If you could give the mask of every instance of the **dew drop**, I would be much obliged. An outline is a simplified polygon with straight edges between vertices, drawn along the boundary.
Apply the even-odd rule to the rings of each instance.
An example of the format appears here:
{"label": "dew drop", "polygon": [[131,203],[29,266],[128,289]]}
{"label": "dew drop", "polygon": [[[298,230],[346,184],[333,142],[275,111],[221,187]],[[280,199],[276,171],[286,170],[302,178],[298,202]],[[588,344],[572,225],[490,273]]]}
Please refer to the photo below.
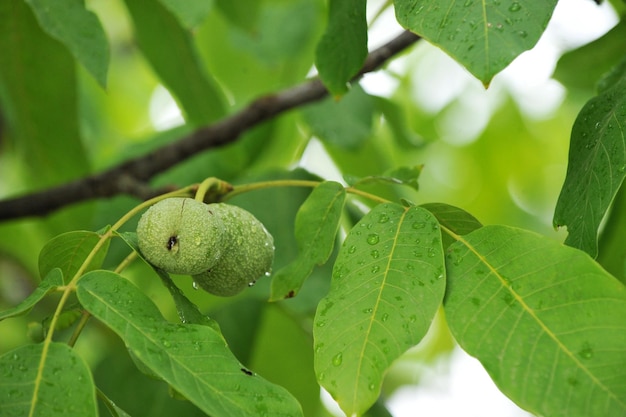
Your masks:
{"label": "dew drop", "polygon": [[463,6],[466,7],[468,7],[472,5],[473,4],[473,0],[466,0]]}
{"label": "dew drop", "polygon": [[256,281],[252,281],[248,283],[248,287],[251,287],[255,285],[256,283]]}
{"label": "dew drop", "polygon": [[363,313],[370,314],[374,311],[373,310],[372,308],[367,308],[363,310]]}
{"label": "dew drop", "polygon": [[371,269],[372,274],[373,273],[375,273],[379,272],[380,268],[378,265],[374,265]]}
{"label": "dew drop", "polygon": [[526,31],[518,31],[518,36],[520,36],[522,38],[526,38],[528,35]]}
{"label": "dew drop", "polygon": [[368,387],[370,391],[374,391],[375,388],[375,384],[371,383],[368,386]]}
{"label": "dew drop", "polygon": [[271,273],[271,271],[266,271],[264,274],[265,277],[270,277]]}
{"label": "dew drop", "polygon": [[578,353],[579,356],[584,359],[590,359],[594,356],[594,352],[590,345],[587,343],[585,343],[582,348]]}
{"label": "dew drop", "polygon": [[389,316],[387,313],[384,313],[381,318],[382,323],[383,322],[386,322],[388,320]]}
{"label": "dew drop", "polygon": [[385,223],[389,222],[390,219],[388,215],[384,213],[381,213],[378,220],[379,223]]}
{"label": "dew drop", "polygon": [[356,250],[356,247],[357,246],[353,245],[349,247],[348,252],[349,254],[353,254]]}
{"label": "dew drop", "polygon": [[317,378],[319,382],[322,382],[325,378],[325,372],[324,374],[323,372],[319,374]]}
{"label": "dew drop", "polygon": [[516,2],[513,2],[509,8],[508,10],[511,12],[515,12],[520,11],[522,7],[520,3]]}
{"label": "dew drop", "polygon": [[370,254],[371,254],[372,258],[376,259],[379,258],[379,251],[377,250],[372,250]]}
{"label": "dew drop", "polygon": [[415,222],[412,224],[412,228],[415,229],[423,229],[426,225],[426,223],[424,222]]}
{"label": "dew drop", "polygon": [[192,282],[192,287],[194,290],[198,290],[199,288],[199,284],[195,281]]}
{"label": "dew drop", "polygon": [[367,243],[371,245],[374,245],[378,243],[379,242],[379,238],[378,234],[369,234],[367,238]]}
{"label": "dew drop", "polygon": [[164,339],[161,341],[163,346],[166,347],[166,348],[171,346],[171,344],[168,340]]}
{"label": "dew drop", "polygon": [[332,358],[332,364],[335,366],[339,366],[342,364],[343,356],[341,352],[337,354]]}

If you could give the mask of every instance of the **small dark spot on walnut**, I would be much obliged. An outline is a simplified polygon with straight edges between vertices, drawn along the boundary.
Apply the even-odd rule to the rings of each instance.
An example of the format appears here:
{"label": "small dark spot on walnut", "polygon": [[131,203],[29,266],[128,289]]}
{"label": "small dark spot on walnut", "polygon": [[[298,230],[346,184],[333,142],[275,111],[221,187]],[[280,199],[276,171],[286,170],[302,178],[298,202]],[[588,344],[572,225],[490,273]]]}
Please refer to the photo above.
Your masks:
{"label": "small dark spot on walnut", "polygon": [[173,248],[178,242],[178,236],[172,236],[168,238],[167,246],[166,244],[167,249],[171,251]]}

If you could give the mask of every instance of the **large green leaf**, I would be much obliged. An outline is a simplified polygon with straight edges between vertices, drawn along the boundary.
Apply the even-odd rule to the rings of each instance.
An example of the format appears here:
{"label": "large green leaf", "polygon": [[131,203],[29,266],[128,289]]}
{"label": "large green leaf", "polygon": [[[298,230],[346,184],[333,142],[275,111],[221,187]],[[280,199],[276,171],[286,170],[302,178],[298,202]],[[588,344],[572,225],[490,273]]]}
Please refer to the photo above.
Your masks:
{"label": "large green leaf", "polygon": [[[60,268],[65,278],[71,280],[82,265],[101,238],[100,234],[90,231],[72,231],[57,236],[49,241],[42,249],[39,255],[39,270],[42,277],[46,276],[53,268]],[[85,272],[100,268],[106,256],[110,241],[108,238],[103,246],[98,251],[90,261]]]}
{"label": "large green leaf", "polygon": [[401,25],[423,37],[443,50],[465,67],[485,85],[489,85],[493,77],[512,62],[518,55],[534,46],[544,31],[558,0],[533,1],[465,0],[436,0],[427,2],[422,0],[394,0],[397,20]]}
{"label": "large green leaf", "polygon": [[367,54],[367,39],[366,0],[329,0],[328,25],[324,34],[317,47],[315,63],[322,81],[333,95],[341,95],[346,92],[349,80],[356,75],[362,66]]}
{"label": "large green leaf", "polygon": [[360,220],[349,233],[340,251],[334,267],[330,292],[319,304],[314,322],[315,368],[319,383],[330,392],[347,415],[361,415],[375,402],[379,395],[383,376],[390,364],[410,347],[418,343],[426,333],[443,298],[445,284],[443,252],[439,224],[431,213],[420,207],[405,208],[396,204],[383,204],[377,206]]}
{"label": "large green leaf", "polygon": [[36,417],[84,417],[97,416],[95,389],[92,376],[86,363],[68,345],[59,343],[49,343],[47,344],[25,345],[7,353],[0,357],[0,374],[2,378],[0,385],[0,414],[4,417],[21,417],[25,416]]}
{"label": "large green leaf", "polygon": [[338,101],[328,98],[320,102],[305,107],[301,110],[305,120],[311,128],[313,134],[325,142],[346,149],[352,150],[361,146],[372,134],[372,121],[374,113],[373,99],[364,91],[360,85],[355,84],[348,94]]}
{"label": "large green leaf", "polygon": [[243,367],[230,351],[222,335],[209,326],[190,324],[173,324],[164,320],[155,304],[135,286],[117,274],[107,271],[92,271],[84,276],[78,283],[77,295],[83,306],[122,338],[130,351],[148,368],[167,382],[177,391],[205,412],[213,417],[226,416],[230,417],[255,415],[278,416],[297,416],[302,414],[299,404],[286,390],[267,381]]}
{"label": "large green leaf", "polygon": [[35,14],[42,29],[51,36],[64,44],[76,59],[89,71],[102,87],[106,87],[109,58],[109,45],[103,28],[97,16],[85,8],[83,0],[57,0],[53,1],[39,0],[26,0]]}
{"label": "large green leaf", "polygon": [[623,20],[601,37],[581,47],[563,54],[559,60],[554,71],[553,77],[563,84],[569,87],[585,88],[591,90],[595,88],[599,79],[620,61],[624,56],[624,52],[626,49],[626,21]]}
{"label": "large green leaf", "polygon": [[272,278],[270,301],[274,301],[295,296],[315,266],[325,263],[331,255],[338,230],[345,197],[345,189],[340,183],[327,181],[316,187],[298,211],[295,222],[295,235],[298,245],[299,252],[297,258],[288,265],[275,273]]}
{"label": "large green leaf", "polygon": [[126,0],[126,5],[133,19],[135,35],[142,51],[161,80],[179,102],[186,116],[187,120],[193,124],[204,124],[215,120],[225,114],[225,99],[217,84],[209,75],[202,66],[190,32],[183,28],[176,17],[160,3],[149,0]]}
{"label": "large green leaf", "polygon": [[500,389],[521,407],[539,415],[554,417],[626,416],[626,288],[591,259],[587,254],[531,232],[504,226],[486,226],[467,235],[451,246],[447,258],[448,286],[444,303],[447,319],[452,333],[463,349],[480,360]]}
{"label": "large green leaf", "polygon": [[553,222],[555,227],[567,226],[568,234],[566,244],[582,249],[593,257],[597,256],[597,240],[598,228],[626,175],[626,72],[621,71],[619,79],[613,81],[612,86],[586,104],[577,117],[572,130],[566,178],[557,203]]}
{"label": "large green leaf", "polygon": [[44,33],[38,24],[30,8],[21,0],[5,0],[0,3],[0,77],[0,104],[6,127],[6,138],[15,143],[15,148],[29,167],[35,167],[26,179],[35,188],[42,188],[78,177],[88,172],[89,168],[81,141],[78,126],[75,63],[68,51],[58,42]]}
{"label": "large green leaf", "polygon": [[63,278],[63,274],[61,270],[57,268],[52,270],[46,274],[36,289],[32,293],[16,306],[7,310],[0,312],[0,320],[28,313],[36,304],[48,294],[56,290],[60,286],[64,285]]}

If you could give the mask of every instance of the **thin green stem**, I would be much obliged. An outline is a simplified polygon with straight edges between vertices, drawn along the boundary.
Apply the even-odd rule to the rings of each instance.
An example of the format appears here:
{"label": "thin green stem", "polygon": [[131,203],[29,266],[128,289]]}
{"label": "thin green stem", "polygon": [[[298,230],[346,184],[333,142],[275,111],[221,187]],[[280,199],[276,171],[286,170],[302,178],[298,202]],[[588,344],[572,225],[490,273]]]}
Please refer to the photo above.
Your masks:
{"label": "thin green stem", "polygon": [[82,314],[81,318],[76,327],[68,343],[69,346],[72,347],[74,346],[80,334],[86,325],[91,315],[88,311],[84,310]]}
{"label": "thin green stem", "polygon": [[357,189],[353,187],[346,187],[346,192],[366,198],[370,200],[375,201],[381,203],[390,203],[391,201],[386,199],[367,192]]}
{"label": "thin green stem", "polygon": [[196,190],[195,200],[202,202],[204,202],[208,193],[210,197],[220,196],[226,194],[232,190],[232,185],[222,180],[215,177],[209,177],[202,182],[198,187],[197,192]]}

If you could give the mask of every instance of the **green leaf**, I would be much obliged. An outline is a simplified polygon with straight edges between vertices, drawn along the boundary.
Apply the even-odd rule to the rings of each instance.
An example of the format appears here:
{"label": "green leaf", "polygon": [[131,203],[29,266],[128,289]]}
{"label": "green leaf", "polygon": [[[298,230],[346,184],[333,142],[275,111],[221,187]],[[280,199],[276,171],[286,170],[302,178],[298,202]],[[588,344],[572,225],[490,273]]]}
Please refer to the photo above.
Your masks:
{"label": "green leaf", "polygon": [[310,274],[315,266],[324,264],[331,255],[339,226],[339,222],[345,200],[345,189],[340,183],[328,181],[320,184],[312,192],[297,213],[295,223],[295,234],[299,249],[298,257],[291,263],[274,274],[272,278],[270,301],[276,301],[281,299],[294,297],[300,289],[303,283]]}
{"label": "green leaf", "polygon": [[193,29],[202,23],[212,9],[213,7],[213,0],[188,0],[184,1],[172,0],[158,0],[173,14],[174,14],[181,24],[187,29]]}
{"label": "green leaf", "polygon": [[262,3],[257,0],[240,0],[235,2],[231,0],[216,0],[216,5],[223,14],[228,18],[230,22],[247,30],[252,31],[259,16]]}
{"label": "green leaf", "polygon": [[36,16],[42,29],[52,37],[64,44],[75,58],[87,69],[104,89],[107,83],[107,75],[109,60],[109,47],[105,32],[97,16],[85,8],[83,0],[57,0],[53,1],[39,0],[26,0]]}
{"label": "green leaf", "polygon": [[[98,233],[89,231],[71,231],[57,236],[50,240],[42,249],[39,255],[39,271],[41,276],[46,276],[49,272],[55,268],[60,268],[66,280],[71,280],[99,241],[102,237]],[[91,260],[85,272],[100,268],[106,256],[111,239],[107,239],[103,246],[101,247]]]}
{"label": "green leaf", "polygon": [[467,212],[457,207],[442,203],[428,203],[420,206],[432,213],[437,219],[442,228],[442,240],[444,249],[447,249],[452,243],[456,242],[456,238],[451,234],[462,235],[467,234],[483,226],[476,218]]}
{"label": "green leaf", "polygon": [[571,87],[583,88],[593,90],[596,86],[599,79],[619,62],[623,58],[626,47],[626,21],[622,21],[601,37],[577,49],[563,54],[559,60],[555,69],[553,77],[566,86]]}
{"label": "green leaf", "polygon": [[179,102],[188,122],[194,125],[201,125],[218,119],[226,113],[225,106],[226,101],[216,82],[209,75],[202,66],[190,33],[182,27],[176,17],[159,3],[151,0],[126,0],[125,2],[134,22],[134,32],[140,47],[142,51],[163,83]]}
{"label": "green leaf", "polygon": [[596,260],[604,269],[618,279],[624,284],[626,284],[626,234],[622,232],[626,229],[626,187],[621,187],[619,190],[610,210],[610,214],[607,218],[598,242],[598,256]]}
{"label": "green leaf", "polygon": [[336,96],[342,95],[348,90],[347,84],[358,72],[361,68],[367,55],[367,37],[366,0],[330,0],[328,6],[328,25],[324,34],[317,47],[315,63],[322,81],[331,93]]}
{"label": "green leaf", "polygon": [[319,382],[337,401],[347,415],[361,415],[375,402],[379,395],[383,376],[390,364],[410,347],[418,343],[426,333],[443,298],[445,284],[444,275],[444,259],[439,225],[435,217],[426,210],[419,207],[405,208],[396,204],[382,204],[377,206],[360,220],[349,233],[340,251],[334,267],[330,292],[319,304],[314,323],[315,369]]}
{"label": "green leaf", "polygon": [[531,2],[515,1],[510,2],[478,0],[463,0],[459,2],[452,0],[438,0],[427,2],[416,0],[394,0],[396,17],[401,25],[418,34],[447,53],[487,86],[495,75],[511,63],[518,55],[534,46],[546,28],[558,0],[535,1]]}
{"label": "green leaf", "polygon": [[33,307],[47,295],[55,290],[64,284],[63,279],[63,274],[60,269],[56,268],[47,273],[36,289],[25,299],[16,306],[7,310],[0,312],[0,320],[25,314],[29,312]]}
{"label": "green leaf", "polygon": [[99,400],[101,401],[109,412],[112,417],[132,417],[128,413],[118,406],[110,399],[100,390],[98,388],[97,392]]}
{"label": "green leaf", "polygon": [[351,150],[359,148],[372,134],[372,120],[374,112],[373,99],[356,83],[350,92],[337,101],[330,98],[305,107],[301,110],[305,120],[311,128],[313,134],[325,142],[342,148]]}
{"label": "green leaf", "polygon": [[373,183],[389,183],[399,185],[406,185],[416,190],[419,189],[418,179],[423,167],[421,164],[417,166],[407,167],[399,167],[391,169],[381,176],[372,176],[362,177],[362,178],[349,175],[345,175],[344,178],[348,184],[349,184],[353,187],[358,187],[359,185]]}
{"label": "green leaf", "polygon": [[593,257],[597,256],[597,233],[602,219],[614,198],[626,175],[626,73],[622,73],[620,81],[600,95],[588,101],[577,117],[572,130],[566,178],[557,202],[553,223],[555,227],[567,226],[568,236],[564,243],[583,250]]}
{"label": "green leaf", "polygon": [[606,272],[586,254],[531,232],[504,226],[486,226],[469,234],[450,247],[447,257],[448,285],[444,306],[450,329],[462,348],[480,360],[499,388],[521,407],[535,414],[556,417],[618,416],[626,415],[626,324],[626,288]]}
{"label": "green leaf", "polygon": [[66,344],[54,343],[26,345],[9,352],[0,357],[0,373],[3,377],[0,386],[0,415],[7,417],[39,416],[44,417],[84,417],[97,416],[97,411],[93,379],[88,367],[82,358]]}
{"label": "green leaf", "polygon": [[373,96],[374,102],[377,109],[384,117],[385,121],[388,125],[395,139],[397,144],[404,148],[411,149],[418,147],[423,146],[425,142],[423,138],[411,129],[407,116],[399,104],[387,98],[378,96]]}
{"label": "green leaf", "polygon": [[220,331],[218,323],[213,320],[199,311],[198,307],[189,300],[174,283],[167,272],[156,268],[155,270],[170,293],[175,303],[179,317],[182,323],[196,324],[209,326],[218,332]]}
{"label": "green leaf", "polygon": [[198,407],[211,416],[248,416],[252,415],[297,416],[302,414],[299,404],[286,390],[270,383],[243,367],[229,350],[222,336],[211,327],[191,324],[173,324],[164,320],[155,304],[134,285],[117,274],[107,271],[94,271],[85,275],[78,283],[77,295],[84,307],[121,337],[128,348],[140,361]]}
{"label": "green leaf", "polygon": [[14,143],[19,155],[29,167],[37,167],[25,178],[32,187],[40,189],[79,177],[89,172],[89,166],[80,137],[77,106],[75,63],[68,51],[63,46],[43,32],[29,7],[21,0],[6,0],[0,2],[0,74],[0,104],[6,128],[8,143]]}

